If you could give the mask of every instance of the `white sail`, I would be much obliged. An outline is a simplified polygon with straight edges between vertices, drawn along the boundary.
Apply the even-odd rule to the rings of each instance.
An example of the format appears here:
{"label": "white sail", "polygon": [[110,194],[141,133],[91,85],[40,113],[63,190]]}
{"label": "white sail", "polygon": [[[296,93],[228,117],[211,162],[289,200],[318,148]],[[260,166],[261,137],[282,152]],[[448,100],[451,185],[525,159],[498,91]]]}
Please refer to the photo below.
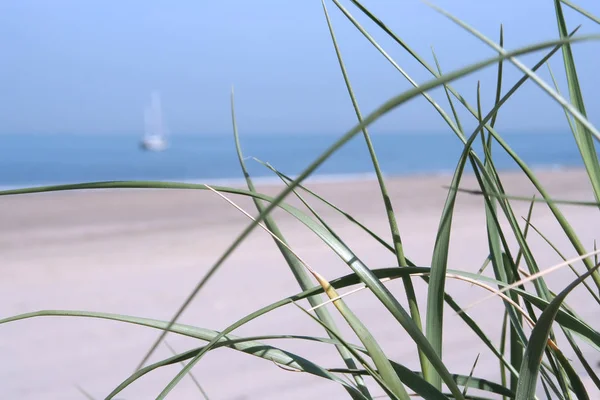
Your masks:
{"label": "white sail", "polygon": [[150,105],[145,108],[144,113],[144,121],[145,133],[140,145],[142,149],[150,151],[161,151],[167,148],[166,131],[166,127],[163,119],[161,101],[158,92],[152,92]]}

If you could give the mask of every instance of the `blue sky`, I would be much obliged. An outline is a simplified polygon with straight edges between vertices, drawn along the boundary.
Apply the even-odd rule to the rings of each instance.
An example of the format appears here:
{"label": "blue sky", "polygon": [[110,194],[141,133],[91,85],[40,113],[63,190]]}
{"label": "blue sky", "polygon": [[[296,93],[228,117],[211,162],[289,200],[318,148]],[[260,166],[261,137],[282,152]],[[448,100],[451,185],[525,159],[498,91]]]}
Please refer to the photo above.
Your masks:
{"label": "blue sky", "polygon": [[[172,1],[144,0],[3,0],[0,4],[0,42],[2,69],[0,76],[0,133],[98,133],[141,134],[143,127],[143,108],[154,88],[160,91],[169,128],[175,134],[229,134],[231,130],[229,94],[232,84],[235,88],[238,122],[241,133],[342,133],[357,122],[334,54],[320,0],[281,0],[231,1],[182,0]],[[433,65],[430,47],[434,47],[445,72],[494,55],[494,51],[418,0],[363,0],[366,5]],[[553,0],[435,0],[437,4],[497,40],[500,22],[504,24],[507,49],[557,37]],[[390,97],[410,88],[408,82],[375,50],[329,0],[327,3],[354,88],[363,112],[368,113]],[[528,83],[506,106],[497,119],[500,130],[564,130],[567,126],[562,110],[532,83]],[[439,131],[446,129],[443,121],[422,98],[415,99],[375,124],[372,129],[384,132]],[[600,42],[576,44],[575,53],[590,115],[600,107],[600,97],[594,93],[600,82],[596,74]],[[419,83],[432,77],[348,1],[342,1],[407,72]],[[482,81],[483,106],[489,111],[495,92],[495,68],[490,68],[455,83],[469,101],[475,102],[477,79]],[[600,32],[599,26],[564,7],[570,29],[582,23],[581,33]],[[576,3],[600,16],[600,1],[580,0]],[[521,76],[514,67],[506,67],[505,89]],[[563,74],[560,52],[551,60],[556,75]],[[437,90],[431,93],[448,110],[443,91]],[[521,58],[531,67],[542,55]],[[467,127],[473,126],[473,119],[465,119]],[[549,81],[546,68],[541,75]],[[568,90],[560,78],[563,92]]]}

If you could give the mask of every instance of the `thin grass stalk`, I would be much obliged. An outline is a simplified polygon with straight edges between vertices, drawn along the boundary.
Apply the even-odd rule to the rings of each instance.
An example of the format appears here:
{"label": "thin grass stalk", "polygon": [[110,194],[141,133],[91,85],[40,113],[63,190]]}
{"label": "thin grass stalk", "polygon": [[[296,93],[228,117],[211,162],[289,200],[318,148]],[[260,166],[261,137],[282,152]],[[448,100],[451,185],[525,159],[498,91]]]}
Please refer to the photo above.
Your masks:
{"label": "thin grass stalk", "polygon": [[[505,308],[504,313],[501,331],[500,347],[500,351],[503,356],[505,354],[507,334],[508,311]],[[506,386],[507,384],[506,368],[504,364],[501,360],[499,363],[500,369],[501,385]],[[507,400],[505,396],[503,396],[503,400]]]}
{"label": "thin grass stalk", "polygon": [[[314,285],[313,284],[301,262],[294,255],[288,248],[287,243],[282,233],[272,217],[268,214],[264,220],[266,226],[269,231],[273,233],[275,243],[279,249],[302,290],[306,290]],[[236,150],[241,168],[250,192],[257,192],[246,167],[241,147],[235,114],[235,105],[233,89],[231,95],[231,107],[233,132]],[[323,309],[316,312],[317,316],[332,331],[339,332],[332,317],[327,309]],[[348,350],[342,346],[337,346],[337,350],[348,368],[353,370],[357,366]],[[366,398],[371,398],[369,391],[362,377],[357,375],[354,378],[356,385]],[[321,296],[315,296],[307,299],[309,303],[313,307],[322,302]],[[252,197],[253,201],[259,213],[264,212],[264,207],[259,199]]]}
{"label": "thin grass stalk", "polygon": [[[189,375],[195,385],[201,393],[203,397],[205,400],[209,400],[209,398],[207,394],[201,385],[198,380],[190,370],[188,374]],[[165,346],[170,350],[170,352],[175,356],[179,355],[177,353],[171,345],[165,340],[164,342]],[[185,368],[185,362],[181,361],[181,366]]]}
{"label": "thin grass stalk", "polygon": [[572,1],[566,0],[561,0],[561,2],[584,16],[597,23],[600,24],[600,19],[589,12],[571,2]]}
{"label": "thin grass stalk", "polygon": [[[593,189],[596,200],[600,202],[600,164],[594,142],[592,133],[580,120],[576,118],[575,123],[575,128],[572,132],[580,152]],[[572,50],[570,45],[566,44],[562,48],[563,57],[570,97],[574,107],[585,117],[587,118],[585,103],[582,94],[577,71]],[[555,11],[559,33],[561,38],[567,36],[567,29],[560,0],[554,0]]]}
{"label": "thin grass stalk", "polygon": [[[384,203],[387,217],[392,237],[396,257],[399,267],[403,267],[407,266],[403,246],[395,213],[376,154],[374,147],[367,128],[365,126],[362,131],[365,142],[368,149]],[[342,75],[358,121],[362,125],[363,117],[351,84],[334,31],[326,6],[325,0],[322,0],[322,4],[329,31]],[[422,323],[413,283],[409,275],[403,279],[403,283],[408,301],[410,314],[417,327],[422,331]],[[425,375],[429,375],[428,365],[426,361],[426,355],[417,347],[420,363]]]}
{"label": "thin grass stalk", "polygon": [[[553,250],[563,261],[567,262],[568,260],[567,258],[537,227],[528,221],[526,226],[530,226]],[[595,293],[587,282],[583,281],[582,284],[587,290],[594,300],[600,305],[600,297]],[[580,277],[580,275],[577,271],[570,262],[568,265],[571,270],[576,276],[576,277]],[[597,260],[594,264],[598,264]]]}

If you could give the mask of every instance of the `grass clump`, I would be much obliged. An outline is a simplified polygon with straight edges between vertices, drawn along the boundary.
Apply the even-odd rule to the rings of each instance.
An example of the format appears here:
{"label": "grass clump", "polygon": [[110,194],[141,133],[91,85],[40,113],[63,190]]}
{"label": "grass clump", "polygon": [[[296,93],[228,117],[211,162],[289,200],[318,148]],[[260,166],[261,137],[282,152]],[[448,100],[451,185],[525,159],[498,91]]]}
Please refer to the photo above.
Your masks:
{"label": "grass clump", "polygon": [[[248,172],[238,135],[232,91],[232,112],[233,132],[240,165],[248,190],[171,182],[98,182],[3,191],[0,195],[23,195],[34,192],[102,188],[180,188],[213,191],[249,217],[248,226],[203,277],[171,320],[165,321],[94,312],[54,310],[24,314],[0,320],[2,324],[33,317],[57,315],[108,319],[158,329],[161,333],[134,373],[116,386],[106,399],[113,398],[134,381],[164,366],[182,362],[182,369],[156,398],[163,399],[209,351],[223,347],[268,360],[340,385],[352,399],[374,399],[374,387],[390,398],[406,400],[415,395],[423,399],[509,398],[528,400],[543,394],[552,399],[591,399],[574,365],[581,365],[599,391],[600,385],[593,362],[584,357],[577,342],[583,340],[600,350],[600,333],[568,306],[566,298],[578,285],[586,285],[593,307],[599,306],[600,278],[597,251],[585,247],[559,207],[563,203],[586,208],[597,213],[600,200],[600,166],[594,143],[600,139],[600,131],[589,121],[571,46],[580,41],[599,40],[600,36],[579,36],[568,30],[563,11],[563,3],[597,24],[600,19],[570,1],[554,0],[558,38],[509,51],[503,48],[503,29],[498,44],[448,12],[432,7],[494,50],[498,55],[445,74],[434,52],[435,68],[359,1],[351,0],[353,12],[338,0],[322,1],[325,21],[356,118],[356,125],[341,136],[294,180],[267,163],[262,163],[283,180],[285,187],[275,198],[258,192]],[[423,96],[465,146],[452,177],[440,219],[430,267],[414,265],[402,243],[402,223],[395,213],[368,129],[373,122],[418,96]],[[596,202],[580,202],[552,199],[530,167],[511,148],[494,126],[503,105],[526,81],[532,81],[563,108],[584,164]],[[219,332],[178,323],[179,317],[221,265],[257,226],[269,232],[299,286],[299,291],[246,316]],[[385,209],[391,242],[380,236],[302,184],[331,155],[360,133],[363,137],[373,165]],[[363,115],[344,63],[327,5],[335,7],[413,87],[390,99],[370,114]],[[473,169],[479,188],[465,191],[483,197],[489,255],[483,268],[490,266],[493,277],[450,269],[447,261],[457,194],[466,190],[459,187],[467,165]],[[549,243],[565,262],[556,268],[582,262],[587,271],[578,274],[556,294],[549,289],[544,278],[550,270],[542,270],[527,241],[530,229],[542,234],[530,223],[534,202],[549,208],[578,257],[567,261],[555,244]],[[409,336],[419,355],[420,370],[411,370],[387,355],[363,321],[355,314],[337,290],[357,285],[375,297]],[[448,305],[498,360],[500,383],[477,377],[476,366],[479,354],[469,354],[475,362],[469,375],[454,374],[443,361],[444,313]],[[276,207],[284,210],[306,226],[349,266],[349,274],[329,281],[293,251],[271,213]],[[467,305],[458,303],[445,291],[447,279],[459,279],[480,286],[503,300],[503,330],[499,348],[487,337],[482,326],[466,312]],[[331,206],[381,244],[381,252],[392,252],[398,265],[392,268],[370,269],[306,199]],[[257,337],[238,337],[232,333],[245,324],[279,308],[299,306],[328,337],[268,335]],[[495,64],[498,68],[494,107],[486,113],[482,110],[479,85],[476,105],[471,105],[452,85],[453,81]],[[367,18],[433,76],[431,80],[418,85],[355,18],[353,11]],[[321,342],[334,346],[346,367],[329,369],[304,357],[264,343],[272,339]],[[537,190],[540,197],[524,198],[507,194],[494,163],[495,153],[508,153]],[[198,347],[146,366],[146,362],[168,333],[189,336],[202,342]],[[561,51],[568,86],[569,100],[536,73]],[[503,67],[508,61],[521,71],[523,76],[504,93]],[[362,344],[349,343],[335,323],[332,312],[340,314]],[[255,218],[237,206],[229,195],[249,196],[259,214]],[[402,281],[408,309],[383,283],[396,278]],[[523,229],[510,201],[531,201]],[[413,280],[417,278],[427,283],[426,307],[420,309]],[[530,69],[516,57],[543,50],[546,54]],[[474,131],[465,131],[458,112],[463,108],[478,122]],[[442,87],[450,108],[450,114],[427,92]],[[285,201],[292,193],[306,206],[306,212]],[[578,359],[568,360],[561,348],[573,350]],[[472,145],[480,139],[483,151],[479,155]],[[559,342],[554,329],[559,328],[565,339]],[[298,303],[306,298],[309,310]],[[534,289],[527,289],[525,283],[532,281]],[[197,380],[193,378],[202,394],[206,395]],[[516,252],[508,243],[517,242]],[[334,309],[322,306],[332,302]],[[509,223],[501,226],[500,218]]]}

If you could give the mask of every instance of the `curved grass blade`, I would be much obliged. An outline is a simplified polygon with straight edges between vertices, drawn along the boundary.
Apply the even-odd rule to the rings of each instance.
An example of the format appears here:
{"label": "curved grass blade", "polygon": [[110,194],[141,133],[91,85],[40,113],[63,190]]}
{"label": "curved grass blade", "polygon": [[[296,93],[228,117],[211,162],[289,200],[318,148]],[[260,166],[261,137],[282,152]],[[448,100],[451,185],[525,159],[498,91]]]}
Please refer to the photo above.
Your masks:
{"label": "curved grass blade", "polygon": [[[314,285],[298,258],[288,249],[287,244],[282,233],[272,217],[267,214],[264,221],[267,229],[275,235],[279,240],[274,240],[296,279],[301,289],[306,290]],[[235,106],[233,88],[231,94],[231,108],[234,139],[239,162],[248,187],[249,191],[256,193],[257,191],[247,170],[242,152],[237,126],[235,114]],[[327,309],[321,309],[316,311],[318,318],[326,324],[333,331],[337,332],[337,328],[333,319]],[[338,346],[337,350],[348,368],[353,369],[356,365],[349,352],[342,346]],[[366,398],[372,398],[361,376],[354,377],[357,386]],[[320,296],[308,297],[309,304],[314,307],[322,301]],[[256,197],[252,198],[259,213],[264,212],[264,207]]]}
{"label": "curved grass blade", "polygon": [[[368,149],[380,189],[385,208],[394,246],[394,251],[399,266],[403,267],[407,265],[396,216],[393,207],[373,145],[367,127],[362,129],[364,139]],[[359,124],[363,122],[363,117],[349,79],[330,19],[324,0],[322,0],[322,5],[332,41],[343,78],[350,98]],[[409,306],[410,315],[418,329],[422,331],[422,323],[415,292],[410,276],[403,278],[403,282]],[[419,359],[422,367],[427,375],[427,361],[425,356],[422,351],[418,348]]]}
{"label": "curved grass blade", "polygon": [[[41,316],[65,316],[97,318],[134,324],[162,330],[168,329],[172,332],[206,341],[210,341],[220,333],[211,330],[180,324],[170,324],[170,322],[138,317],[104,313],[81,311],[55,310],[45,310],[37,312],[24,314],[0,320],[0,324]],[[334,381],[343,385],[346,390],[364,399],[362,393],[323,368],[303,358],[277,348],[254,342],[246,342],[238,345],[234,343],[227,347],[270,360],[283,365],[290,365],[298,369],[317,376]],[[187,360],[178,356],[170,358],[173,363]],[[108,398],[113,397],[128,385],[123,385],[118,391],[114,390]],[[144,368],[136,371],[134,375],[140,378],[143,374]],[[229,339],[221,338],[223,345],[227,345]]]}
{"label": "curved grass blade", "polygon": [[[556,322],[580,336],[600,352],[600,333],[585,323],[583,319],[563,310],[559,309],[556,318]],[[282,306],[289,304],[293,301],[298,301],[314,295],[323,293],[323,287],[316,286],[311,289],[268,305],[236,322],[222,332],[225,335],[242,325],[264,314]],[[400,269],[396,267],[371,270],[378,279],[395,279],[400,278],[405,274],[429,274],[430,268],[424,267],[408,267]],[[60,311],[44,310],[36,312],[17,315],[0,320],[0,325],[18,320],[42,316],[68,316],[72,315],[79,316],[75,311]],[[362,282],[355,272],[332,280],[329,283],[336,289],[345,288]],[[549,302],[519,288],[512,288],[511,291],[515,291],[533,305],[542,311],[548,306]],[[462,276],[494,285],[506,286],[507,284],[494,279],[463,271],[449,269],[448,272],[454,275]],[[175,324],[169,330],[175,333],[197,338],[203,338],[195,333],[195,328],[187,325]],[[128,317],[130,321],[123,321],[145,326],[147,321],[151,321],[157,329],[165,330],[168,326],[162,321],[133,317]],[[120,316],[113,314],[89,312],[90,316],[97,318],[107,318],[107,316],[119,318]]]}
{"label": "curved grass blade", "polygon": [[[557,323],[582,337],[600,351],[600,334],[584,322],[583,319],[563,310],[559,309],[556,318]],[[222,332],[222,337],[248,322],[275,309],[323,292],[323,287],[315,286],[307,291],[288,297],[266,306],[250,314],[233,324]],[[89,317],[111,319],[164,330],[168,328],[166,322],[144,318],[121,316],[115,314],[84,312]],[[405,274],[429,274],[430,268],[424,267],[411,267],[401,268],[393,267],[372,270],[377,279],[395,279],[400,278]],[[82,316],[82,312],[45,310],[36,312],[21,314],[0,320],[0,325],[6,323],[42,316]],[[204,338],[207,332],[215,332],[180,324],[174,324],[169,330],[175,333],[200,339]],[[355,272],[342,277],[331,280],[330,284],[337,289],[343,288],[361,283],[360,279]],[[494,285],[506,286],[507,285],[494,279],[468,272],[449,269],[448,272],[454,275],[462,276]],[[511,288],[518,294],[542,311],[548,306],[549,302],[518,288]]]}
{"label": "curved grass blade", "polygon": [[[282,351],[274,347],[266,345],[257,341],[273,339],[297,339],[314,341],[336,345],[341,345],[340,341],[336,339],[297,335],[265,335],[253,337],[243,338],[228,334],[226,337],[222,337],[214,347],[227,347],[298,369],[302,371],[302,367],[295,364],[296,360],[291,359]],[[164,321],[114,314],[83,311],[45,310],[37,312],[24,314],[6,319],[0,320],[0,324],[25,319],[46,316],[66,316],[104,319],[133,324],[156,329],[164,329],[168,327],[168,321]],[[438,399],[438,397],[433,397],[437,391],[423,379],[421,373],[411,371],[402,365],[390,360],[399,377],[414,391],[425,398]],[[468,377],[453,373],[453,378],[458,385],[484,390],[493,393],[512,395],[509,390],[500,385],[485,379],[477,378],[468,379]],[[197,348],[169,358],[136,371],[135,378],[122,387],[119,391],[129,384],[152,370],[162,366],[183,362],[195,356],[201,349]],[[215,337],[218,332],[211,330],[176,323],[172,328],[172,332],[207,341]],[[350,284],[356,284],[360,280],[353,274],[331,282],[340,288],[339,283]],[[304,296],[297,296],[297,300],[322,291],[322,287],[316,287]],[[366,349],[347,343],[347,346],[368,355]],[[266,354],[256,349],[260,347],[267,349]],[[397,268],[389,268],[390,272],[399,270]],[[408,266],[402,273],[412,269]],[[357,371],[361,374],[367,374],[368,372]],[[292,301],[286,300],[285,305]],[[116,395],[117,391],[111,394]]]}
{"label": "curved grass blade", "polygon": [[561,304],[569,293],[584,280],[600,267],[598,264],[568,286],[545,308],[540,317],[531,334],[528,346],[527,346],[520,371],[520,377],[516,393],[516,400],[527,400],[531,398],[535,395],[535,389],[541,361],[552,324],[557,317]]}
{"label": "curved grass blade", "polygon": [[[399,377],[417,394],[425,399],[436,400],[443,400],[448,398],[441,394],[432,386],[422,378],[422,373],[412,371],[404,366],[395,362],[390,360]],[[294,335],[267,335],[242,338],[230,335],[217,343],[215,348],[228,347],[235,349],[234,345],[244,343],[275,339],[291,339],[311,341],[339,345],[339,341],[328,338],[321,338],[308,336]],[[463,386],[467,385],[472,388],[481,390],[493,393],[506,395],[513,398],[515,394],[503,386],[485,379],[473,377],[470,379],[466,376],[458,374],[452,374],[453,378],[458,385]],[[157,362],[140,370],[123,383],[121,390],[144,375],[158,368],[178,362],[187,360],[197,355],[204,348],[200,347],[183,353],[178,356]],[[351,370],[345,369],[331,368],[326,370],[332,373],[348,373],[364,375],[372,375],[372,373],[366,370]],[[347,348],[353,350],[353,354],[358,359],[363,358],[354,352],[357,351],[368,354],[367,350],[358,346],[346,343]],[[239,350],[246,352],[243,348]]]}

